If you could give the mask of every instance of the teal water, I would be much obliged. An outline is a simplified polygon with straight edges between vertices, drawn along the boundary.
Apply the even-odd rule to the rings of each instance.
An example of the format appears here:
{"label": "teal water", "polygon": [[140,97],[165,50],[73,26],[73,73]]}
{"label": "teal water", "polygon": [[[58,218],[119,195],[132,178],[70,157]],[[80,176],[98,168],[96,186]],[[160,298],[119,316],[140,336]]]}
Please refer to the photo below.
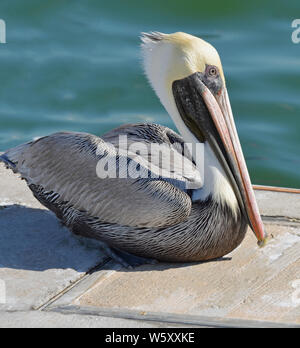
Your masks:
{"label": "teal water", "polygon": [[253,183],[300,188],[300,44],[294,44],[291,39],[293,19],[300,18],[300,0],[272,1],[211,1],[191,0],[111,1],[14,0],[0,2],[0,18],[6,21],[7,44],[0,44],[0,151],[39,136],[62,130],[90,132],[99,135],[123,123],[147,121],[175,127],[149,86],[142,72],[139,47],[139,32],[153,30],[167,32],[184,31],[205,38],[218,49],[222,59],[233,110],[249,170]]}

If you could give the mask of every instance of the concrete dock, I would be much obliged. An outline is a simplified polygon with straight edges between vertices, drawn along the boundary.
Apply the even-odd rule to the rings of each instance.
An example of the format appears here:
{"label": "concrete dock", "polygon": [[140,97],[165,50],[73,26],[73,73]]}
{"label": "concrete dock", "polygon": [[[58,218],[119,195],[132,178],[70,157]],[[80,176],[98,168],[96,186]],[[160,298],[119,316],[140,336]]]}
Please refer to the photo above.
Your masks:
{"label": "concrete dock", "polygon": [[173,264],[163,263],[141,266],[131,270],[124,269],[105,256],[98,243],[74,236],[57,221],[56,217],[37,202],[24,182],[0,165],[0,327],[185,327],[300,327],[300,194],[259,190],[255,191],[266,229],[273,237],[265,247],[260,249],[253,234],[250,230],[240,247],[222,258],[211,262],[188,264]]}

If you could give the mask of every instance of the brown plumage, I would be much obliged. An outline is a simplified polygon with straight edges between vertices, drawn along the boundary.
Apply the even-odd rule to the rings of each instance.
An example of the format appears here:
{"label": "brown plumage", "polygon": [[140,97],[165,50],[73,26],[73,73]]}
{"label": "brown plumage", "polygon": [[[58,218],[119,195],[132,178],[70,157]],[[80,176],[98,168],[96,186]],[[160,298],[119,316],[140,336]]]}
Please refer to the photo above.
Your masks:
{"label": "brown plumage", "polygon": [[[140,256],[164,261],[199,261],[219,257],[228,253],[240,244],[245,235],[246,223],[240,213],[236,219],[229,206],[217,204],[210,196],[207,200],[192,203],[190,192],[182,188],[182,183],[174,180],[172,184],[162,177],[158,180],[148,179],[99,179],[96,174],[97,161],[102,157],[98,155],[100,146],[105,146],[105,141],[98,137],[82,133],[58,133],[18,147],[8,151],[2,159],[9,158],[11,168],[20,173],[27,182],[34,195],[41,203],[54,212],[61,221],[76,234],[98,239],[112,247]],[[184,145],[183,139],[170,129],[154,124],[126,125],[102,137],[112,143],[116,142],[120,133],[126,132],[133,141],[148,139],[148,143],[166,141],[170,147],[175,143]]]}
{"label": "brown plumage", "polygon": [[[201,261],[220,257],[230,252],[240,244],[244,237],[249,223],[259,241],[265,241],[265,235],[235,127],[220,59],[217,52],[212,46],[200,39],[184,33],[167,34],[152,33],[143,35],[144,67],[149,80],[162,103],[174,121],[182,137],[169,128],[153,124],[140,124],[124,125],[105,134],[102,138],[84,133],[56,133],[9,150],[1,156],[0,160],[15,172],[20,173],[37,199],[56,214],[65,225],[76,234],[100,240],[106,247],[108,254],[126,266],[146,262],[145,258],[178,262]],[[138,142],[146,146],[146,151],[133,156],[126,154],[120,140],[125,135],[127,143],[125,149]],[[101,164],[110,159],[114,160],[116,177],[104,177],[108,169]],[[203,151],[200,155],[186,144],[201,145]],[[162,152],[147,152],[148,148],[158,143]],[[135,168],[139,175],[128,176],[130,168]],[[184,171],[179,170],[183,159]]]}

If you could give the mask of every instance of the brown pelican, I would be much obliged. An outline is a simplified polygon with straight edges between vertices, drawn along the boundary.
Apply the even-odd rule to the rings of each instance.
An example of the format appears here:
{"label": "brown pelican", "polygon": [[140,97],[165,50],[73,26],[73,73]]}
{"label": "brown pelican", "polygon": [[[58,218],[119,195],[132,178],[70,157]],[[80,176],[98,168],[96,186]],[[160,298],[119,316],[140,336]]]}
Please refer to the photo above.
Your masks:
{"label": "brown pelican", "polygon": [[[10,169],[21,174],[36,198],[45,206],[54,212],[61,221],[75,234],[100,240],[106,247],[106,251],[125,266],[139,264],[148,260],[158,260],[174,262],[192,262],[218,258],[232,251],[241,243],[249,225],[257,237],[259,244],[263,244],[266,238],[237,133],[228,96],[220,58],[215,48],[201,39],[184,33],[165,34],[153,32],[142,35],[142,46],[145,72],[154,90],[175,124],[181,136],[170,129],[156,124],[137,124],[125,125],[106,134],[102,138],[84,133],[56,133],[9,150],[0,158]],[[122,153],[119,140],[121,136],[126,136],[129,143],[158,144],[173,150],[173,165],[184,157],[188,173],[176,172],[176,165],[172,178],[162,174],[152,176],[151,170],[138,161],[139,166],[145,168],[148,175],[140,177],[121,177],[120,172],[124,173],[124,157],[126,166],[136,160]],[[117,157],[118,177],[101,177],[101,166],[97,168],[99,160]],[[199,156],[193,149],[187,153],[183,151],[185,144],[201,144],[203,150]],[[149,155],[140,154],[140,158],[149,160]],[[202,163],[202,168],[196,164]]]}

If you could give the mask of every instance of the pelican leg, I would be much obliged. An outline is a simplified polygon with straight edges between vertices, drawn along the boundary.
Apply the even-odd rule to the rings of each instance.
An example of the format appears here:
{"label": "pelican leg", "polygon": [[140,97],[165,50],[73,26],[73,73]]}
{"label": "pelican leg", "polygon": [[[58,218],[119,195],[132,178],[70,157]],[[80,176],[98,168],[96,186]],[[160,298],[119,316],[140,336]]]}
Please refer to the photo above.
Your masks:
{"label": "pelican leg", "polygon": [[120,264],[124,267],[130,269],[146,264],[154,264],[158,263],[158,261],[153,259],[141,257],[120,250],[115,248],[112,248],[106,245],[103,245],[103,248],[106,254],[110,257],[115,261]]}

